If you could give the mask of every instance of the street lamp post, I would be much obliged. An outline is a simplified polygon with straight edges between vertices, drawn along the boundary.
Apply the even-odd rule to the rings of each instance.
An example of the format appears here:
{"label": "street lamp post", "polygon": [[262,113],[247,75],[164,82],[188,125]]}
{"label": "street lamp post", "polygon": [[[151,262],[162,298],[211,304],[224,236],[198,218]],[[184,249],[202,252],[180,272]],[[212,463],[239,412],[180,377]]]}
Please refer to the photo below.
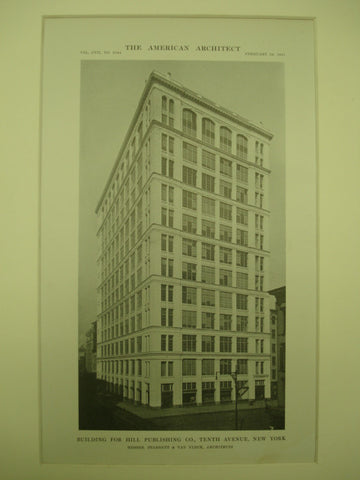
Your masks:
{"label": "street lamp post", "polygon": [[237,371],[231,373],[231,376],[234,381],[235,387],[235,430],[239,429],[238,428],[238,404],[237,406],[238,400],[238,380],[237,378],[238,374],[238,370],[235,370]]}
{"label": "street lamp post", "polygon": [[[231,376],[234,381],[235,387],[235,430],[239,429],[238,428],[238,396],[240,388],[242,389],[240,396],[241,398],[249,389],[249,387],[245,385],[241,385],[239,389],[239,385],[238,376],[239,372],[237,367],[235,372],[230,373]],[[218,379],[218,374],[222,372],[216,372],[216,379]],[[241,382],[239,383],[243,383],[245,382]]]}
{"label": "street lamp post", "polygon": [[237,368],[236,371],[231,373],[231,376],[234,381],[235,387],[235,430],[239,429],[238,428],[238,395],[241,387],[242,391],[240,397],[246,393],[248,391],[249,387],[245,385],[240,386],[240,389],[239,386],[238,376],[239,372]]}

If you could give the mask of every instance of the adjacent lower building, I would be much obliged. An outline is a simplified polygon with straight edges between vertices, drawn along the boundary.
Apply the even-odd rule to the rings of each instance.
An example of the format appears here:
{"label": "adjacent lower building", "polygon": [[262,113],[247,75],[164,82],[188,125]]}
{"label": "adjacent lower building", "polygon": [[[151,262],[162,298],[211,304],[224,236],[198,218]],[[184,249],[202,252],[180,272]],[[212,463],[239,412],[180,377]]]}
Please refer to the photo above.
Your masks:
{"label": "adjacent lower building", "polygon": [[271,369],[272,391],[271,398],[277,400],[277,405],[280,407],[285,407],[285,364],[286,342],[286,287],[285,286],[268,291],[269,293],[275,297],[276,301],[274,309],[271,312]]}
{"label": "adjacent lower building", "polygon": [[95,374],[97,369],[97,361],[96,357],[97,349],[97,330],[96,321],[91,323],[91,327],[89,329],[86,333],[86,340],[85,347],[86,351],[85,362],[86,372]]}
{"label": "adjacent lower building", "polygon": [[97,207],[98,225],[98,304],[97,327],[97,378],[106,383],[109,390],[120,394],[124,399],[153,407],[164,407],[234,401],[235,397],[235,372],[243,400],[271,398],[271,341],[270,296],[267,292],[269,263],[269,146],[272,136],[270,132],[192,91],[175,81],[168,75],[152,72],[147,82],[123,143]]}

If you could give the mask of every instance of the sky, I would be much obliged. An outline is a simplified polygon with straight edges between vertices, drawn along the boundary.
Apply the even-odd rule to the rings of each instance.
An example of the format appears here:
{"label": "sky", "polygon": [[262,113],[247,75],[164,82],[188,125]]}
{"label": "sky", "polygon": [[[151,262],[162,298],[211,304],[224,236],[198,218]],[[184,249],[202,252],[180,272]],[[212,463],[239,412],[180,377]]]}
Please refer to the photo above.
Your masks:
{"label": "sky", "polygon": [[269,283],[270,289],[285,285],[285,138],[284,69],[283,64],[275,62],[179,61],[116,61],[90,60],[81,62],[80,109],[80,157],[79,234],[79,341],[83,341],[85,332],[96,318],[96,259],[97,251],[96,228],[97,224],[95,210],[141,96],[147,80],[152,70],[171,74],[172,79],[179,82],[184,86],[256,123],[262,123],[263,127],[273,133],[274,137],[270,145],[270,241],[271,261]]}

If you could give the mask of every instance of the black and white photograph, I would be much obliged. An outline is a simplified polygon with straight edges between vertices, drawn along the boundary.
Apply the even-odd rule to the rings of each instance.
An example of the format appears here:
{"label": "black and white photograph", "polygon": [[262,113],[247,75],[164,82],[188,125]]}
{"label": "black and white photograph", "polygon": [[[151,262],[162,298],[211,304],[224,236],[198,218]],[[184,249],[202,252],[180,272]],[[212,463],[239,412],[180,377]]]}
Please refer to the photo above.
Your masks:
{"label": "black and white photograph", "polygon": [[[107,464],[257,463],[265,458],[277,461],[311,461],[315,453],[316,386],[315,115],[312,23],[240,19],[131,18],[49,19],[45,23],[43,84],[41,242],[41,408],[43,457],[49,462],[77,462]],[[182,38],[185,26],[191,27],[187,42]]]}
{"label": "black and white photograph", "polygon": [[285,372],[286,333],[285,224],[285,115],[284,64],[279,62],[125,61],[82,60],[80,102],[79,239],[79,430],[284,430],[286,421]]}

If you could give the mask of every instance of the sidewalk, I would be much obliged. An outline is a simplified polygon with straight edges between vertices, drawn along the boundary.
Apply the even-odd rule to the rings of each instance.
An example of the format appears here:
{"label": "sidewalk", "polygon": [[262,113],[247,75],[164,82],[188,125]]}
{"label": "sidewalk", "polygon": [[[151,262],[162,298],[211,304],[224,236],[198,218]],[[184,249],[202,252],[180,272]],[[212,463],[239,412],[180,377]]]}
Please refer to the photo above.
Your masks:
{"label": "sidewalk", "polygon": [[[194,415],[209,413],[214,413],[234,411],[235,407],[235,402],[219,404],[179,407],[165,408],[154,408],[143,405],[135,405],[130,402],[123,401],[116,404],[117,407],[137,416],[144,419],[151,419],[175,416],[190,415]],[[261,401],[255,401],[253,405],[249,405],[248,401],[238,403],[238,410],[250,410],[265,409],[265,401]],[[267,401],[270,408],[272,405],[271,401]]]}

